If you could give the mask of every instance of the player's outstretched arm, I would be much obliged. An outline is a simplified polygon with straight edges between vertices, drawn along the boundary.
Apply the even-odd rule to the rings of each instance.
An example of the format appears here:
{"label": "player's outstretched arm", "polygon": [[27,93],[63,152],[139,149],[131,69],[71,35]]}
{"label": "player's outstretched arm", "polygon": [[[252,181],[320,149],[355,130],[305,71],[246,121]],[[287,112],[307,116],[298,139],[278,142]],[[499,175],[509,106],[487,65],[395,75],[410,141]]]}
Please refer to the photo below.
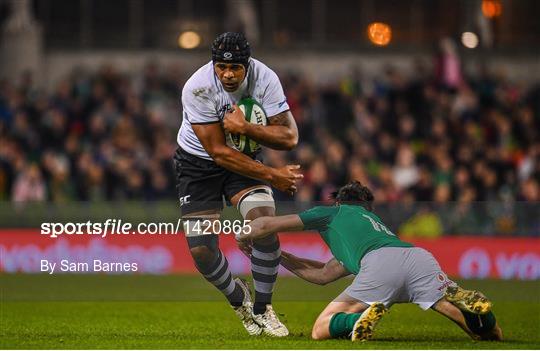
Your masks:
{"label": "player's outstretched arm", "polygon": [[270,217],[269,216],[256,218],[255,220],[249,222],[244,230],[236,235],[236,239],[240,241],[251,241],[260,239],[277,232],[286,231],[300,231],[304,229],[304,225],[297,213],[292,215],[289,215]]}
{"label": "player's outstretched arm", "polygon": [[272,168],[254,160],[242,153],[227,146],[225,142],[223,131],[219,123],[212,123],[210,124],[193,124],[192,126],[194,131],[204,148],[217,164],[233,172],[252,178],[268,182],[273,186],[279,190],[291,193],[296,192],[296,181],[304,177],[299,171],[299,166],[295,165],[289,165],[279,168]]}
{"label": "player's outstretched arm", "polygon": [[225,131],[236,134],[243,134],[263,145],[278,150],[291,150],[298,144],[298,131],[296,123],[291,112],[288,110],[268,118],[269,124],[265,126],[249,123],[245,120],[245,116],[238,106],[234,105],[234,111],[226,113],[224,117],[223,123]]}
{"label": "player's outstretched arm", "polygon": [[351,274],[334,258],[333,258],[326,263],[299,257],[284,251],[282,251],[281,258],[281,265],[299,277],[309,282],[320,285],[324,285],[337,280],[343,277]]}

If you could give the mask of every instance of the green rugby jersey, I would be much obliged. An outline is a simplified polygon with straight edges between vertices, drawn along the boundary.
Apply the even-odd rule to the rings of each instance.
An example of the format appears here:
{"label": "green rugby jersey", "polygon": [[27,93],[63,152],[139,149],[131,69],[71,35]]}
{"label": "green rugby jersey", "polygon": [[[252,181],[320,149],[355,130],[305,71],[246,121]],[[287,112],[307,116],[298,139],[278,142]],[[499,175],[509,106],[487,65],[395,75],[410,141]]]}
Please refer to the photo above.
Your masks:
{"label": "green rugby jersey", "polygon": [[348,205],[338,206],[318,206],[300,213],[299,216],[304,225],[304,230],[317,230],[330,249],[335,258],[351,273],[358,274],[360,267],[360,260],[370,251],[383,247],[413,247],[413,245],[402,241],[386,227],[378,216],[360,206]]}

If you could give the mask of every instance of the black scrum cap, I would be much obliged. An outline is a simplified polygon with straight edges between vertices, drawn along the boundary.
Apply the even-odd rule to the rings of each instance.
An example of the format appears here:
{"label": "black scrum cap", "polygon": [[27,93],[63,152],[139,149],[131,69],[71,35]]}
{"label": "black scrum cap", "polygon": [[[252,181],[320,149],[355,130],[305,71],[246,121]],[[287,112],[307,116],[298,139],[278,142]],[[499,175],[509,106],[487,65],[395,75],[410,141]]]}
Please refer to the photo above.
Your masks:
{"label": "black scrum cap", "polygon": [[247,40],[243,34],[232,32],[226,32],[219,35],[214,41],[212,45],[212,58],[213,62],[239,63],[243,65],[247,71],[249,64],[249,59],[251,55],[251,49]]}

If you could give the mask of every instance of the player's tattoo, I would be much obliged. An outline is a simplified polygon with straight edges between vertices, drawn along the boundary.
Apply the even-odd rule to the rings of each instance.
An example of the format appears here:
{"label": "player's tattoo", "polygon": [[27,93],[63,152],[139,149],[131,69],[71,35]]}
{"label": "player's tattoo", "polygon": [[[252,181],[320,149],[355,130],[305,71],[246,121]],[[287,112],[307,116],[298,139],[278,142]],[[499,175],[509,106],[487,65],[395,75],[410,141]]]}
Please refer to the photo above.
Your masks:
{"label": "player's tattoo", "polygon": [[222,122],[224,118],[226,112],[230,111],[231,109],[231,105],[229,104],[225,104],[219,109],[218,114],[220,121]]}
{"label": "player's tattoo", "polygon": [[269,125],[279,125],[289,127],[292,125],[292,116],[289,111],[290,110],[287,110],[276,115],[268,118]]}

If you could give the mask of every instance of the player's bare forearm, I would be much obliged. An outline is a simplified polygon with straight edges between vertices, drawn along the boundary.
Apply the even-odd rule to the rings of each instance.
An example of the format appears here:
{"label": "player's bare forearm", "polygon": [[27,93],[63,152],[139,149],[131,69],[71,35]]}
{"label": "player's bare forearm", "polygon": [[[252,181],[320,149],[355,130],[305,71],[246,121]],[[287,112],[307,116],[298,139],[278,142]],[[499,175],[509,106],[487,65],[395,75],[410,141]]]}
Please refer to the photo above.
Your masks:
{"label": "player's bare forearm", "polygon": [[237,240],[247,241],[258,240],[277,232],[288,231],[302,231],[304,226],[299,216],[295,214],[292,215],[277,216],[273,217],[267,216],[257,218],[251,221],[248,225],[250,228],[243,233],[241,233],[237,236]]}
{"label": "player's bare forearm", "polygon": [[285,251],[281,251],[281,263],[284,267],[292,272],[293,270],[312,269],[320,269],[324,267],[325,263],[318,261],[305,258],[301,258]]}
{"label": "player's bare forearm", "polygon": [[284,112],[269,118],[269,124],[265,126],[255,124],[247,123],[245,129],[245,135],[263,145],[278,150],[291,150],[298,144],[298,130],[293,117],[290,111],[284,111]]}
{"label": "player's bare forearm", "polygon": [[246,155],[234,149],[225,146],[211,155],[217,164],[222,167],[233,172],[252,178],[268,182],[272,182],[273,176],[273,169],[259,162],[255,161]]}
{"label": "player's bare forearm", "polygon": [[225,137],[219,123],[214,124],[198,125],[192,125],[194,131],[205,149],[218,165],[224,168],[239,174],[252,178],[268,182],[272,182],[273,175],[275,170],[256,161],[244,154],[227,146],[225,142]]}
{"label": "player's bare forearm", "polygon": [[312,260],[301,258],[286,252],[282,250],[281,257],[281,265],[291,272],[296,275],[302,279],[315,284],[323,285],[325,284],[320,274],[320,270],[324,267],[324,263]]}
{"label": "player's bare forearm", "polygon": [[298,257],[289,253],[282,251],[281,258],[281,265],[299,277],[309,282],[320,285],[324,285],[350,274],[334,257],[326,263],[324,263],[317,261]]}
{"label": "player's bare forearm", "polygon": [[268,182],[273,186],[281,191],[285,191],[292,195],[296,190],[296,181],[304,176],[299,171],[299,165],[289,165],[279,168],[274,168],[268,167],[259,162],[255,161],[244,154],[227,146],[225,142],[225,136],[220,124],[217,122],[208,124],[192,124],[193,130],[199,140],[206,151],[218,165],[231,171],[248,177]]}

